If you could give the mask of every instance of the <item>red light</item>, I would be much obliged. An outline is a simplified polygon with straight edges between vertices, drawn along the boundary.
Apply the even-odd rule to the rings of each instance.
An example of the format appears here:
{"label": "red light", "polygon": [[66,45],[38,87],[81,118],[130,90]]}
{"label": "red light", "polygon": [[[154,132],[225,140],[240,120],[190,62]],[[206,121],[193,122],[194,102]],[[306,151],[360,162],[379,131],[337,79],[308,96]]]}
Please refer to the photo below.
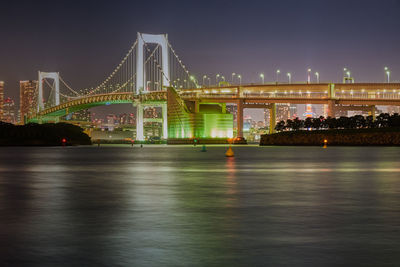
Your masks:
{"label": "red light", "polygon": [[67,141],[64,137],[62,140],[62,144],[63,142],[65,144]]}

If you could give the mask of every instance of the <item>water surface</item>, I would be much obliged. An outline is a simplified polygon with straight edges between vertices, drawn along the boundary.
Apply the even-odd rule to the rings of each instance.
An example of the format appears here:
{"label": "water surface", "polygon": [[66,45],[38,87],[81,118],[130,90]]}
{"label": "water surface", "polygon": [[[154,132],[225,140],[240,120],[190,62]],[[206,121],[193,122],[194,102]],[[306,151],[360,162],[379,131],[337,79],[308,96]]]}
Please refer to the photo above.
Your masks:
{"label": "water surface", "polygon": [[276,147],[234,146],[235,158],[224,158],[225,146],[207,146],[208,152],[200,152],[201,147],[183,146],[147,146],[143,148],[126,146],[105,146],[101,147],[0,148],[0,265],[27,266],[339,266],[400,266],[400,148],[390,147]]}

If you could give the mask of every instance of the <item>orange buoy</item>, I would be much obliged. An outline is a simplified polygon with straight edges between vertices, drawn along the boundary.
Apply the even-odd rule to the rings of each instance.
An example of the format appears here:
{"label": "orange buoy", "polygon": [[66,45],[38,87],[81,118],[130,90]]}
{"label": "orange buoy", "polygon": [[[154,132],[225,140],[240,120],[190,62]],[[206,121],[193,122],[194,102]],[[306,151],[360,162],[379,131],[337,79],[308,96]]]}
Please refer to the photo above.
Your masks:
{"label": "orange buoy", "polygon": [[226,157],[234,157],[234,152],[231,146],[229,146],[229,147],[225,154]]}
{"label": "orange buoy", "polygon": [[327,148],[327,146],[328,140],[326,139],[324,140],[324,144],[323,148]]}

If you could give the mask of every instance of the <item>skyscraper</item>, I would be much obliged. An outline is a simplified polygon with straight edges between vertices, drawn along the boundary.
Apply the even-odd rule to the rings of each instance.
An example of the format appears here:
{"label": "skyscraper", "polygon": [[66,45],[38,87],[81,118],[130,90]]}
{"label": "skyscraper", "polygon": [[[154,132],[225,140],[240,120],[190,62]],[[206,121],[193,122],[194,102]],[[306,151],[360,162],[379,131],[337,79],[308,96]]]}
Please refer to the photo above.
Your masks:
{"label": "skyscraper", "polygon": [[35,113],[36,105],[36,93],[37,81],[33,81],[29,80],[31,81],[20,81],[20,121],[24,123],[26,122],[26,118],[31,115]]}
{"label": "skyscraper", "polygon": [[4,81],[0,81],[0,121],[4,120],[3,116],[4,110],[3,111],[4,95]]}
{"label": "skyscraper", "polygon": [[16,113],[15,104],[14,100],[9,97],[8,96],[5,100],[4,98],[3,115],[3,120],[4,122],[13,123],[13,124],[16,123]]}

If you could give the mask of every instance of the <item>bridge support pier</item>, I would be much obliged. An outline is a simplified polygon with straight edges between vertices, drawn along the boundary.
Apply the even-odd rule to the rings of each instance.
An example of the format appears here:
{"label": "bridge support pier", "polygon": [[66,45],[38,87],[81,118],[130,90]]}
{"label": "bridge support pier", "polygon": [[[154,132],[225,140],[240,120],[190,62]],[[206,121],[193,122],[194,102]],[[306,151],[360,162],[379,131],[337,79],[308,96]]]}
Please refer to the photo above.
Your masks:
{"label": "bridge support pier", "polygon": [[335,100],[328,100],[328,109],[327,113],[328,117],[335,118]]}
{"label": "bridge support pier", "polygon": [[137,107],[136,122],[136,140],[140,141],[144,141],[144,130],[143,113],[143,105],[140,103],[139,103],[135,106]]}
{"label": "bridge support pier", "polygon": [[239,138],[243,138],[243,100],[239,99],[237,105],[237,137]]}
{"label": "bridge support pier", "polygon": [[163,139],[168,139],[168,120],[167,107],[167,103],[163,104],[162,105],[162,116],[163,120],[162,124],[163,130]]}
{"label": "bridge support pier", "polygon": [[271,134],[275,133],[276,119],[276,103],[271,103],[273,104],[270,104],[269,112],[270,118],[269,117],[270,121],[269,134]]}

